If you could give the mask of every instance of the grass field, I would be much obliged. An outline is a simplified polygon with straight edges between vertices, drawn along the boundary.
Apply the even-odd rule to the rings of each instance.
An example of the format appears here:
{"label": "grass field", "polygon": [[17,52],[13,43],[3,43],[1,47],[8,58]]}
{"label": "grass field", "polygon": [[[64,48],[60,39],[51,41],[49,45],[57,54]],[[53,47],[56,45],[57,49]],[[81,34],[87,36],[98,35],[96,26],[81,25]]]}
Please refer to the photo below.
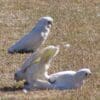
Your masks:
{"label": "grass field", "polygon": [[[100,0],[0,0],[0,100],[57,100],[100,100]],[[20,90],[14,88],[14,87],[16,83],[13,78],[13,75],[15,71],[19,68],[27,56],[29,56],[28,54],[24,54],[22,55],[18,54],[14,55],[11,55],[7,53],[7,49],[22,36],[31,30],[39,18],[48,15],[54,18],[54,24],[51,31],[50,35],[48,39],[44,45],[45,46],[52,44],[55,45],[59,45],[61,46],[61,50],[59,54],[52,63],[51,66],[52,66],[50,70],[49,69],[49,73],[51,73],[64,70],[77,70],[84,67],[87,67],[91,69],[92,73],[91,77],[86,81],[86,84],[81,88],[83,89],[61,91],[57,90],[34,90],[28,93],[29,94],[25,94]],[[63,45],[67,44],[68,43],[72,46],[69,48],[65,48]]]}

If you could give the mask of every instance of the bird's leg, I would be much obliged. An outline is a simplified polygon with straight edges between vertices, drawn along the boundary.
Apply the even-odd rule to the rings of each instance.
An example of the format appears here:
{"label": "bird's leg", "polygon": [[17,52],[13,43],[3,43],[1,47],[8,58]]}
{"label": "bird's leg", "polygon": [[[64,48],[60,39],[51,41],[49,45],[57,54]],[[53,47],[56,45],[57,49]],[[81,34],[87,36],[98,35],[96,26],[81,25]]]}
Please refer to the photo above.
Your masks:
{"label": "bird's leg", "polygon": [[28,74],[27,74],[26,78],[26,82],[24,84],[24,90],[31,90],[33,86],[34,81],[35,82],[32,76],[32,73]]}

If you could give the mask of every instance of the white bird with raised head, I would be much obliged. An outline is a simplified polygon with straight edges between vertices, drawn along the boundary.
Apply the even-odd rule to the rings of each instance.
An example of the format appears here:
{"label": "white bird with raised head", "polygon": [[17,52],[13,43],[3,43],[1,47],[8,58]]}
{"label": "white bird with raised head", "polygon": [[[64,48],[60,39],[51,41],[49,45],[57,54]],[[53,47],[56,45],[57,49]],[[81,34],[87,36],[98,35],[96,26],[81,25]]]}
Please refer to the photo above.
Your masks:
{"label": "white bird with raised head", "polygon": [[27,89],[27,90],[32,88],[33,85],[37,80],[38,79],[46,80],[45,74],[47,73],[48,69],[50,66],[50,64],[53,58],[58,54],[59,50],[59,46],[51,46],[53,45],[49,46],[45,48],[42,50],[38,50],[29,57],[22,66],[20,70],[18,70],[15,74],[15,80],[18,81],[23,80],[27,81],[25,83],[25,89]]}

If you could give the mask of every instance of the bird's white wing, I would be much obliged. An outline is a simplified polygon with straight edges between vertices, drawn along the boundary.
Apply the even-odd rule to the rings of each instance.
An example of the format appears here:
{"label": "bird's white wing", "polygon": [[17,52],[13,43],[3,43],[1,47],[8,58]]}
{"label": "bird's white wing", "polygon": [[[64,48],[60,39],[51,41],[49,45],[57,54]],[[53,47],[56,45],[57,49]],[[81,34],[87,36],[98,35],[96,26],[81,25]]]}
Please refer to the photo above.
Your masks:
{"label": "bird's white wing", "polygon": [[53,58],[55,55],[56,54],[58,53],[58,47],[54,46],[49,46],[45,48],[41,51],[40,58],[39,67],[38,65],[39,68],[37,69],[40,69],[35,72],[37,73],[41,73],[39,74],[42,79],[45,79],[45,74],[48,70],[50,66],[50,63]]}
{"label": "bird's white wing", "polygon": [[41,44],[43,40],[43,36],[42,38],[41,34],[38,34],[40,33],[35,31],[35,33],[33,29],[33,31],[23,37],[12,46],[8,49],[8,52],[11,53],[23,53],[34,52]]}
{"label": "bird's white wing", "polygon": [[[28,69],[28,71],[32,71],[33,75],[34,77],[35,75],[34,79],[38,78],[41,79],[46,79],[45,76],[45,72],[47,72],[50,65],[50,61],[52,60],[56,53],[57,55],[58,52],[58,47],[54,46],[49,46],[45,48],[44,49],[39,51],[38,49],[39,53],[36,53],[40,56],[38,57],[34,60],[34,63],[33,60],[32,61],[30,57],[29,63],[32,62],[30,66],[32,68],[27,67]],[[26,64],[24,64],[26,67],[27,61]],[[34,57],[33,55],[32,60]]]}
{"label": "bird's white wing", "polygon": [[[41,79],[45,79],[45,75],[44,75],[47,70],[47,65],[49,69],[50,64],[48,64],[49,62],[55,54],[57,51],[57,47],[54,47],[52,50],[51,46],[49,46],[47,47],[42,50],[38,50],[34,53],[32,54],[34,55],[30,56],[31,57],[27,59],[22,66],[21,71],[18,71],[19,74],[19,72],[23,73],[23,76],[25,80],[29,82],[29,81],[32,82],[32,81],[37,79],[37,78]],[[17,79],[19,78],[14,78]],[[16,76],[18,76],[17,74]]]}

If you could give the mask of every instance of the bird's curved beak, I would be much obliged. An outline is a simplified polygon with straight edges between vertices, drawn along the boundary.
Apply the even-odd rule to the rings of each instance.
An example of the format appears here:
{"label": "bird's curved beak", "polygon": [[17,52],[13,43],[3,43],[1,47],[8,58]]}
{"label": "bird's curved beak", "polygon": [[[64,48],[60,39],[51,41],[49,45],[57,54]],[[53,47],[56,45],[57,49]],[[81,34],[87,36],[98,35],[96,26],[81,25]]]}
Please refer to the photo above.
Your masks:
{"label": "bird's curved beak", "polygon": [[91,72],[86,75],[88,77],[90,77],[91,76],[92,72]]}
{"label": "bird's curved beak", "polygon": [[52,21],[48,21],[48,28],[51,28],[53,24],[53,22]]}

